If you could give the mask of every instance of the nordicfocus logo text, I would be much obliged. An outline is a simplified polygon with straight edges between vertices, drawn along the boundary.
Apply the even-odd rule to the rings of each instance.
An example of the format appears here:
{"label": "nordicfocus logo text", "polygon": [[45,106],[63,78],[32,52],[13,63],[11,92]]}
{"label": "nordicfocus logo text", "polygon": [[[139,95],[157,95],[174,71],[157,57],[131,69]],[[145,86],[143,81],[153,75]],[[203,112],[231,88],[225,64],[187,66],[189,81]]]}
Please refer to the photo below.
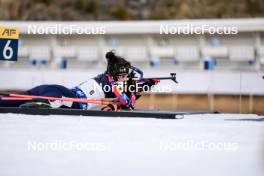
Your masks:
{"label": "nordicfocus logo text", "polygon": [[186,140],[188,141],[160,141],[160,150],[165,151],[175,151],[179,150],[184,151],[189,151],[193,150],[198,151],[238,151],[239,149],[239,144],[235,142],[212,142],[204,140],[200,141],[190,140]]}
{"label": "nordicfocus logo text", "polygon": [[95,142],[89,142],[71,141],[64,141],[57,140],[49,142],[33,141],[28,141],[27,145],[28,151],[42,152],[51,151],[99,151],[99,152],[108,150],[107,149],[107,145],[105,143]]}
{"label": "nordicfocus logo text", "polygon": [[160,25],[160,34],[184,34],[188,35],[189,34],[207,34],[205,33],[214,34],[218,34],[231,35],[238,34],[238,27],[234,26],[227,26],[229,27],[223,26],[212,26],[204,24],[205,25],[199,25],[187,24],[185,25]]}
{"label": "nordicfocus logo text", "polygon": [[106,32],[106,30],[104,26],[85,26],[71,25],[67,25],[55,24],[53,25],[29,25],[27,28],[27,33],[30,34],[55,34],[53,35],[60,34],[68,35],[75,34],[105,34]]}
{"label": "nordicfocus logo text", "polygon": [[98,87],[95,83],[94,86],[93,85],[95,91],[112,92],[113,92],[116,90],[119,92],[172,92],[173,88],[169,85],[164,86],[159,84],[157,85],[147,86],[149,85],[142,85],[141,83],[137,83],[132,85],[128,85],[127,82],[121,82],[115,85],[104,85],[100,84],[100,88],[101,89],[97,90],[98,88]]}

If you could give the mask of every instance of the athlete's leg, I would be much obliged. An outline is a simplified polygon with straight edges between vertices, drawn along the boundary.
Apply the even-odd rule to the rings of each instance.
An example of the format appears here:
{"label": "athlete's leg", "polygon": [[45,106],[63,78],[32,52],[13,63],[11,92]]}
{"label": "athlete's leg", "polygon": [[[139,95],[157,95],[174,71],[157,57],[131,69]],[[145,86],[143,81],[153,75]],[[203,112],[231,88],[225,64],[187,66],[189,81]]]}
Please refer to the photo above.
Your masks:
{"label": "athlete's leg", "polygon": [[[77,98],[73,92],[67,88],[63,86],[59,85],[40,85],[26,92],[31,95],[43,96],[54,97],[60,98],[65,97],[73,98]],[[70,104],[70,107],[64,105],[60,106],[57,107],[68,108],[80,109],[79,103],[75,103],[77,102]],[[51,103],[47,100],[40,99],[36,101],[46,102],[44,103]]]}

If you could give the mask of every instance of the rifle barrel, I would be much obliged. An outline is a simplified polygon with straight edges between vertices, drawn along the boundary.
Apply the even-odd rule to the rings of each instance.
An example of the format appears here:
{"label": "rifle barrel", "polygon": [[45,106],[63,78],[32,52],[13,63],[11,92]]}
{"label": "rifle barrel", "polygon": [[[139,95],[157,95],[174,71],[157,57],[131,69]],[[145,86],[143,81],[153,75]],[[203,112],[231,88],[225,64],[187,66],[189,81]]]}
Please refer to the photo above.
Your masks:
{"label": "rifle barrel", "polygon": [[155,78],[143,78],[143,80],[155,79],[160,80],[173,79],[172,77],[157,77]]}
{"label": "rifle barrel", "polygon": [[171,80],[175,82],[175,83],[179,83],[178,82],[176,79],[176,73],[171,73],[170,75],[172,76],[168,77],[163,77],[149,78],[143,78],[143,80],[155,79],[154,80],[156,79],[157,80]]}

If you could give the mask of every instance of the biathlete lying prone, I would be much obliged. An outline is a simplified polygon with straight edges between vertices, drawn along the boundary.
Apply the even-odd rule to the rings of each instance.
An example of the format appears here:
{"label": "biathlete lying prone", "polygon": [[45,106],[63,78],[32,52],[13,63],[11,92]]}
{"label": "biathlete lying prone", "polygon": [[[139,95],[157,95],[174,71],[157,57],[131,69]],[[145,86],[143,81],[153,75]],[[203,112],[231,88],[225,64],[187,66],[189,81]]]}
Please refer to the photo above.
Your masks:
{"label": "biathlete lying prone", "polygon": [[[146,80],[142,79],[134,80],[135,75],[139,75],[140,78],[143,78],[143,72],[139,69],[131,65],[128,61],[117,55],[112,51],[106,53],[107,64],[107,68],[105,72],[87,80],[79,85],[69,89],[61,85],[40,85],[22,93],[25,97],[21,96],[20,98],[11,98],[3,97],[0,101],[0,107],[17,107],[40,108],[61,108],[84,109],[86,110],[91,109],[100,109],[106,111],[131,110],[135,109],[135,102],[142,95],[143,87],[149,90],[160,81],[156,79],[148,79]],[[112,100],[101,103],[96,103],[96,101],[92,101],[92,99]],[[70,98],[77,99],[77,101],[63,101],[63,98]],[[42,97],[54,97],[59,99],[57,100],[44,98]],[[83,100],[87,99],[87,101],[78,102],[79,99]],[[27,99],[26,96],[31,97]]]}

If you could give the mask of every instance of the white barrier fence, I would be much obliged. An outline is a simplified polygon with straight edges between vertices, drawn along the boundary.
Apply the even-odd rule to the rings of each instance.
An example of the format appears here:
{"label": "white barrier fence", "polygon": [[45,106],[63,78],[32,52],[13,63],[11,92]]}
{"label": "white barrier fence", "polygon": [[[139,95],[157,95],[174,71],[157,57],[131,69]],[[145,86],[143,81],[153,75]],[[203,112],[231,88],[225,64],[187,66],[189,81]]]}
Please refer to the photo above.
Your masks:
{"label": "white barrier fence", "polygon": [[[177,72],[176,70],[161,70],[150,69],[144,70],[145,76],[143,77],[153,77],[168,76],[170,72],[176,72],[179,84],[176,84],[171,81],[161,81],[161,87],[171,88],[171,92],[161,91],[161,93],[195,94],[230,94],[237,95],[241,94],[246,95],[264,95],[264,80],[263,78],[264,72],[250,72],[228,71],[181,71]],[[6,69],[1,69],[0,72],[1,77],[0,80],[0,90],[25,90],[41,84],[60,84],[70,88],[77,85],[85,80],[103,72],[105,70],[89,70],[85,71],[69,70],[32,70],[18,69],[14,70]]]}

